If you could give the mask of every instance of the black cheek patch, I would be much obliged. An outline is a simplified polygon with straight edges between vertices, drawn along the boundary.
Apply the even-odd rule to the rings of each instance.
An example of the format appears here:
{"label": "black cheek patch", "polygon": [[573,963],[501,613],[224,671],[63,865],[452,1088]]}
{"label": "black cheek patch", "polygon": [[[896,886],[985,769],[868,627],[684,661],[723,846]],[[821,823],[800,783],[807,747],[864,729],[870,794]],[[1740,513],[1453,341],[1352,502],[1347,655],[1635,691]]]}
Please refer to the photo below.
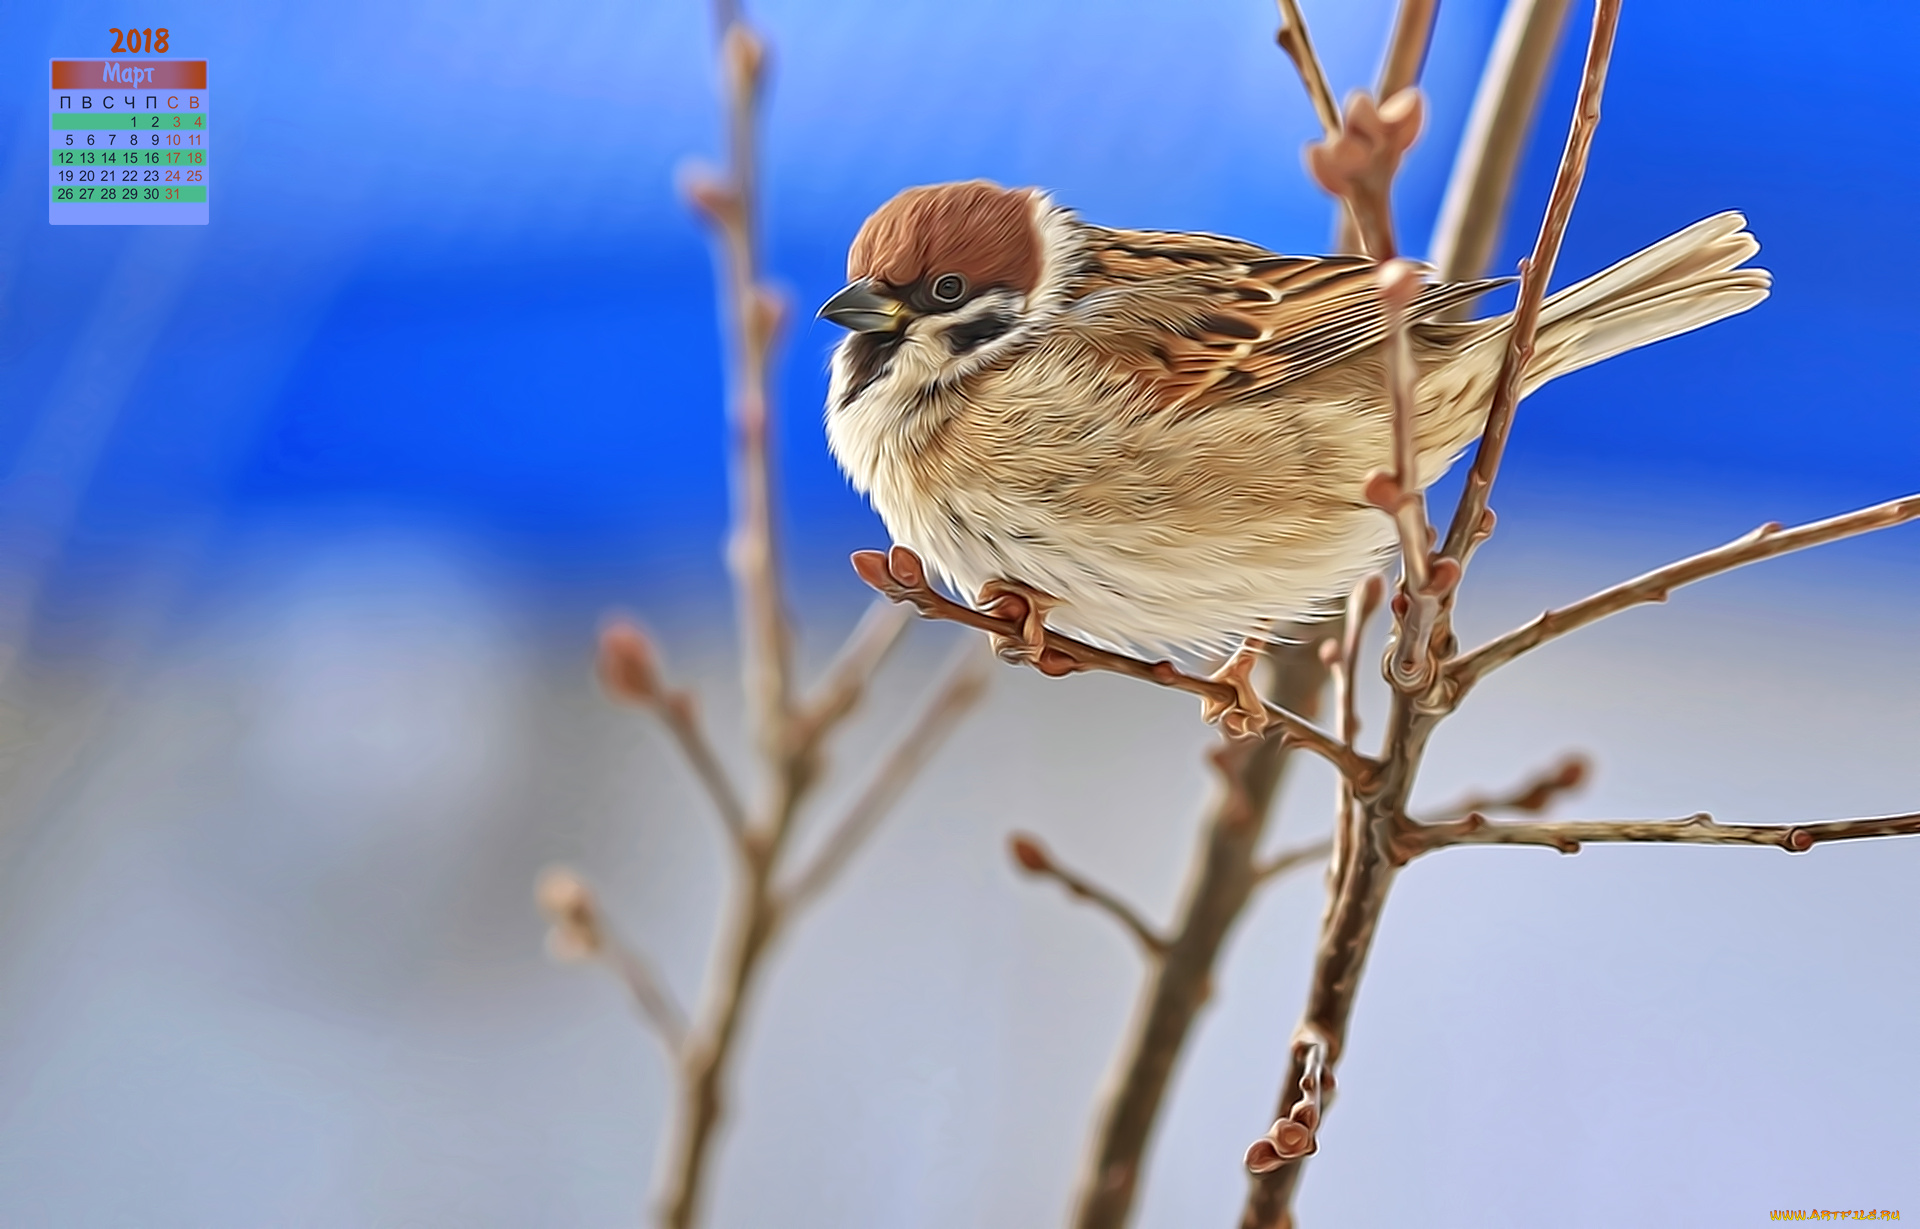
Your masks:
{"label": "black cheek patch", "polygon": [[946,339],[952,353],[957,356],[966,354],[986,343],[1004,335],[1014,327],[1016,321],[1011,315],[995,312],[955,325],[946,331]]}
{"label": "black cheek patch", "polygon": [[840,400],[839,408],[845,408],[889,369],[895,352],[904,339],[904,333],[855,334],[847,343],[849,374],[847,386]]}

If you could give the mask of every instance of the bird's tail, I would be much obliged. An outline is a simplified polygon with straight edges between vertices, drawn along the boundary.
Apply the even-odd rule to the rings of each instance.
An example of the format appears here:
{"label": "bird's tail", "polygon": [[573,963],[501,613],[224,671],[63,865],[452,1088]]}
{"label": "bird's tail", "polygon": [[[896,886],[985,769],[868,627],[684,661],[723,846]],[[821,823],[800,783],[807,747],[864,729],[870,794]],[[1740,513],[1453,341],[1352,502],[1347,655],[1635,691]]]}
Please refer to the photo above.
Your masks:
{"label": "bird's tail", "polygon": [[[1705,219],[1548,298],[1543,303],[1535,353],[1523,382],[1523,396],[1554,378],[1639,347],[1672,337],[1752,308],[1767,297],[1772,275],[1765,269],[1740,266],[1760,250],[1742,214],[1730,210]],[[1505,337],[1505,322],[1496,334]]]}

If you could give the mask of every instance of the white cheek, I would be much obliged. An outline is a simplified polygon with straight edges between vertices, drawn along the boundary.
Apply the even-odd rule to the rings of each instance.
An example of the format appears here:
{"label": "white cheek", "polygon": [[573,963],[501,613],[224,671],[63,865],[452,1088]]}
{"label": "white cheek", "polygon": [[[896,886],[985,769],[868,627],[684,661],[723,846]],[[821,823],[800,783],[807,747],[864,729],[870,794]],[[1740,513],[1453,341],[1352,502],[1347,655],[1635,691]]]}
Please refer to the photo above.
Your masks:
{"label": "white cheek", "polygon": [[911,332],[890,357],[886,370],[848,402],[844,397],[851,378],[843,345],[834,355],[825,425],[830,448],[856,489],[882,503],[881,491],[893,482],[905,456],[919,449],[937,424],[928,421],[921,392],[939,379],[944,342]]}

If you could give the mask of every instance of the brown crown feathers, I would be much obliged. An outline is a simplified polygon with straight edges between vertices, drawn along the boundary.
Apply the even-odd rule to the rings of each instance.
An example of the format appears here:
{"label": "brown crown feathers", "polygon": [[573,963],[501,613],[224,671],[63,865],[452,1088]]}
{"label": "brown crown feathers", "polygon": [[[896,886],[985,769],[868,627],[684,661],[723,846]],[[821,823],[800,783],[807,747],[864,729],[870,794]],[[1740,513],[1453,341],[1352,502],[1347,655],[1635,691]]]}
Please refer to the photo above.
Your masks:
{"label": "brown crown feathers", "polygon": [[911,188],[897,195],[868,219],[852,243],[848,258],[849,280],[868,279],[897,290],[912,286],[925,278],[958,272],[975,290],[1000,285],[1028,295],[1039,284],[1043,253],[1032,221],[1036,194],[1030,189],[1006,189],[985,180]]}

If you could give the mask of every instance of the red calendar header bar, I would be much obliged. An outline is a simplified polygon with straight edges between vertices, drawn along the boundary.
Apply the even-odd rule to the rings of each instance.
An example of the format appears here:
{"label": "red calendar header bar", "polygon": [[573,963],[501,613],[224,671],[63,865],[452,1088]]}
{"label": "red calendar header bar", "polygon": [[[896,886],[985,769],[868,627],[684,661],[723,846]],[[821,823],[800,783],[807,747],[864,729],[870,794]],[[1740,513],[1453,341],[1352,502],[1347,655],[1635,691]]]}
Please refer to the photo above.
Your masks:
{"label": "red calendar header bar", "polygon": [[51,64],[52,89],[166,88],[198,90],[206,88],[206,60],[53,60]]}

